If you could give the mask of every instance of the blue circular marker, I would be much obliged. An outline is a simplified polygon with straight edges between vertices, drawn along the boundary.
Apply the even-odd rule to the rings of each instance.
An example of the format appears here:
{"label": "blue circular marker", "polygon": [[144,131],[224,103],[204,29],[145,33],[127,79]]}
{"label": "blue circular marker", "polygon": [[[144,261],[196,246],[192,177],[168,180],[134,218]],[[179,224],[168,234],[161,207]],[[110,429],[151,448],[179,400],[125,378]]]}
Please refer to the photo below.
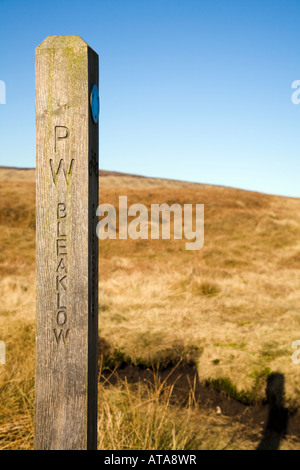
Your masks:
{"label": "blue circular marker", "polygon": [[97,124],[99,120],[100,104],[99,97],[99,93],[97,85],[94,84],[91,93],[90,101],[91,107],[92,115],[94,123],[96,123]]}

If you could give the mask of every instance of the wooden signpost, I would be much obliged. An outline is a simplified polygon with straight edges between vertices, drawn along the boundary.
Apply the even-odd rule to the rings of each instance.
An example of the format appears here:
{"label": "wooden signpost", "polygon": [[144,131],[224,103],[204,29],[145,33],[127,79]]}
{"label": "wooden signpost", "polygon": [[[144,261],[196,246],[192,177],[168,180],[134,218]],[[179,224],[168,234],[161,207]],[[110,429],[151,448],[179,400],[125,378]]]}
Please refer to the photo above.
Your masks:
{"label": "wooden signpost", "polygon": [[36,248],[37,294],[36,363],[35,450],[80,450],[97,448],[97,349],[98,327],[98,239],[96,233],[96,210],[98,206],[98,55],[78,36],[55,36],[47,38],[36,48],[36,129],[37,151]]}

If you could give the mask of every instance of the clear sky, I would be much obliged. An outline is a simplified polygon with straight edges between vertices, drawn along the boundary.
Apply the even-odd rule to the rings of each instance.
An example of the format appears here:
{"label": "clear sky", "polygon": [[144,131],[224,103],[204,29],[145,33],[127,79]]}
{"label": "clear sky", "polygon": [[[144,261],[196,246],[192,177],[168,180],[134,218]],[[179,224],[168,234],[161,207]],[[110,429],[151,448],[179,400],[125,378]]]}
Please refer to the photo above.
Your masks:
{"label": "clear sky", "polygon": [[35,167],[34,54],[35,47],[49,35],[78,34],[100,55],[100,167],[103,169],[237,187],[270,193],[300,197],[300,105],[291,104],[292,82],[300,79],[300,0],[99,0],[50,0],[0,0],[0,80],[5,81],[7,93],[5,105],[0,104],[0,165],[27,167]]}

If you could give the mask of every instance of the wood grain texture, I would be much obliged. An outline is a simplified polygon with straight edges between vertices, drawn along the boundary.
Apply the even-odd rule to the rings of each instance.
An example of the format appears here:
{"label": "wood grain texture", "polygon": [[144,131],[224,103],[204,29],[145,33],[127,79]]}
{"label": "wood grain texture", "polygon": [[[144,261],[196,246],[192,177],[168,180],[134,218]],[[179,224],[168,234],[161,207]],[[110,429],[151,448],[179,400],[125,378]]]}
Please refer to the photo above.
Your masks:
{"label": "wood grain texture", "polygon": [[46,39],[36,50],[36,132],[37,154],[36,245],[37,304],[36,351],[35,449],[61,449],[72,450],[97,449],[97,348],[98,326],[98,239],[96,235],[96,211],[98,204],[98,125],[93,122],[90,107],[90,94],[93,84],[98,85],[98,55],[78,36],[53,36]]}

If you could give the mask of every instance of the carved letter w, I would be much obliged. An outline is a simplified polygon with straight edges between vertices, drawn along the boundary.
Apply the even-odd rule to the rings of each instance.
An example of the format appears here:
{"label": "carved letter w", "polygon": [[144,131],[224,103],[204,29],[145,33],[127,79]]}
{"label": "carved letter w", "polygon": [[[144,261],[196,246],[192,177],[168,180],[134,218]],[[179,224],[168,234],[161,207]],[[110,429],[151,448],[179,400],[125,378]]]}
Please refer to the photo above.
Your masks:
{"label": "carved letter w", "polygon": [[58,335],[56,329],[54,329],[55,338],[58,345],[60,344],[60,342],[61,338],[62,338],[64,345],[65,343],[66,345],[69,334],[69,328],[64,335],[62,328]]}
{"label": "carved letter w", "polygon": [[66,171],[64,161],[65,160],[61,159],[57,168],[56,173],[55,171],[52,158],[51,160],[50,158],[50,164],[52,175],[53,181],[56,186],[56,184],[58,179],[59,173],[62,167],[63,174],[68,185],[69,184],[71,176],[72,169],[74,161],[74,159],[71,160],[68,172]]}

